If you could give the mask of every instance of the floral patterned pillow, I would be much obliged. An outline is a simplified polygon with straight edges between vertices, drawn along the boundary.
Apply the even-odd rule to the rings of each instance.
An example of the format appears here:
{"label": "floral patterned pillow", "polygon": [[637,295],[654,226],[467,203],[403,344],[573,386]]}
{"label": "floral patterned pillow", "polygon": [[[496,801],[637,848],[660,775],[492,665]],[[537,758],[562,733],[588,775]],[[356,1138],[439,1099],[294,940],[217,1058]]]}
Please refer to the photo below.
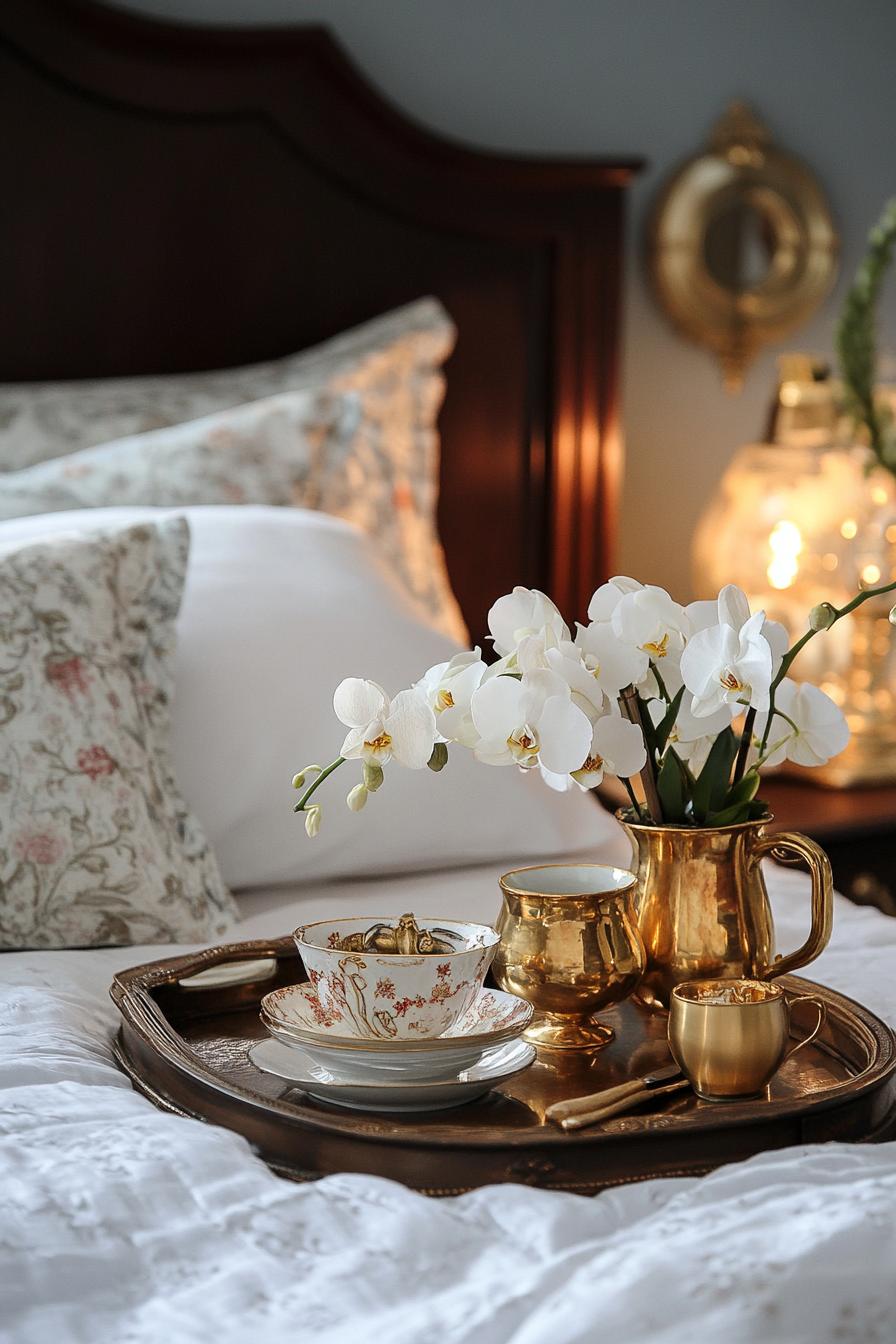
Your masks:
{"label": "floral patterned pillow", "polygon": [[325,457],[332,467],[344,460],[357,425],[358,411],[356,398],[298,392],[271,397],[183,424],[133,436],[51,460],[17,472],[0,474],[0,519],[111,505],[150,505],[172,507],[206,504],[241,504],[298,505],[317,495],[317,482]]}
{"label": "floral patterned pillow", "polygon": [[113,531],[61,536],[0,553],[0,947],[49,948],[199,941],[225,934],[239,916],[199,824],[176,787],[169,758],[170,706],[173,683],[174,622],[181,602],[189,542],[187,521],[175,517]]}
{"label": "floral patterned pillow", "polygon": [[[0,518],[71,508],[134,504],[178,507],[206,503],[300,504],[348,519],[377,541],[397,577],[417,601],[427,623],[465,645],[469,637],[450,583],[436,525],[439,464],[437,417],[446,386],[441,366],[453,348],[456,332],[450,316],[436,299],[425,298],[372,320],[313,349],[262,364],[195,374],[0,386]],[[318,409],[305,419],[297,412],[296,431],[307,440],[307,453],[297,464],[279,397],[301,391],[309,400],[293,404]],[[241,453],[233,443],[225,455],[222,442],[195,445],[192,435],[204,425],[216,440],[233,433],[249,438]],[[273,420],[259,422],[246,402],[276,410]],[[103,459],[80,450],[102,444]],[[13,470],[41,463],[34,472]]]}

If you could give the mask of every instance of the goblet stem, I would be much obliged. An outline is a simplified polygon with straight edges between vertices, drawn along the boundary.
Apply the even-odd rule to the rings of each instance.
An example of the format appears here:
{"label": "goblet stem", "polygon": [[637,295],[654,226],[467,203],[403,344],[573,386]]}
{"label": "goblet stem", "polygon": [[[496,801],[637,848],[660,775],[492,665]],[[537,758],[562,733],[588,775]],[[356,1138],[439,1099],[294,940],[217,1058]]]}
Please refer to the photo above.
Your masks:
{"label": "goblet stem", "polygon": [[615,1037],[614,1031],[605,1024],[592,1020],[588,1014],[577,1015],[545,1013],[537,1013],[532,1023],[523,1033],[524,1037],[537,1046],[553,1049],[585,1049],[598,1050],[606,1047]]}

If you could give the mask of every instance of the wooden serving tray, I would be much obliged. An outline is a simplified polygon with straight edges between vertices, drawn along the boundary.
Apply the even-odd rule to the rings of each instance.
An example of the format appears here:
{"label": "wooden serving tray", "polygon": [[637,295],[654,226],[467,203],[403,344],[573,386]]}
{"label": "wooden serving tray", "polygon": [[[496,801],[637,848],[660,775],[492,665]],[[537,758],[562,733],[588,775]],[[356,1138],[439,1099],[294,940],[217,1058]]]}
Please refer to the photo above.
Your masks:
{"label": "wooden serving tray", "polygon": [[[294,1085],[258,1070],[246,1058],[249,1046],[268,1035],[259,1018],[259,1000],[271,989],[308,978],[291,937],[273,941],[246,942],[138,967],[118,974],[110,991],[124,1018],[116,1044],[117,1059],[137,1088],[162,1108],[241,1132],[276,1173],[302,1181],[345,1170],[391,1177],[430,1195],[451,1195],[490,1183],[509,1181],[589,1194],[607,1187],[658,1176],[697,1175],[762,1151],[827,1140],[878,1141],[896,1136],[896,1037],[871,1011],[832,991],[789,975],[779,982],[790,992],[819,994],[827,1005],[827,1023],[818,1039],[787,1061],[773,1082],[768,1099],[719,1104],[700,1102],[689,1090],[646,1101],[641,1109],[568,1134],[543,1116],[550,1103],[611,1086],[669,1063],[665,1014],[651,1013],[631,1001],[598,1016],[617,1031],[613,1044],[598,1053],[542,1051],[533,1067],[477,1101],[449,1111],[402,1115],[355,1112],[311,1100]],[[256,982],[222,988],[184,988],[178,982],[212,966],[261,957],[276,959],[274,974]],[[794,1009],[794,1032],[799,1038],[810,1032],[816,1011],[809,1004]]]}

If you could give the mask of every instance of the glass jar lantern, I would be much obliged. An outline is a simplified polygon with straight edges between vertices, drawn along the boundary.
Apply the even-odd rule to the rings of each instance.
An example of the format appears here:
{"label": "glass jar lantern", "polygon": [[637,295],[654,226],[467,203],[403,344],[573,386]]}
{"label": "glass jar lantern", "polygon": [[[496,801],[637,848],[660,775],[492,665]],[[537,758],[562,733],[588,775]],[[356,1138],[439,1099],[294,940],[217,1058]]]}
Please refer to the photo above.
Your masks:
{"label": "glass jar lantern", "polygon": [[[839,442],[830,411],[834,404],[830,391],[816,397],[817,411],[808,427],[785,427],[781,442],[751,445],[738,450],[698,525],[693,546],[694,578],[697,597],[712,598],[726,582],[743,588],[754,609],[761,607],[788,630],[792,641],[806,632],[808,611],[820,601],[844,606],[861,588],[896,580],[896,480],[860,445]],[[870,601],[812,641],[796,660],[791,676],[820,685],[843,709],[853,733],[848,748],[826,766],[806,772],[807,778],[839,788],[896,780],[896,645],[888,619],[892,596]],[[786,397],[789,383],[783,382],[779,395]]]}

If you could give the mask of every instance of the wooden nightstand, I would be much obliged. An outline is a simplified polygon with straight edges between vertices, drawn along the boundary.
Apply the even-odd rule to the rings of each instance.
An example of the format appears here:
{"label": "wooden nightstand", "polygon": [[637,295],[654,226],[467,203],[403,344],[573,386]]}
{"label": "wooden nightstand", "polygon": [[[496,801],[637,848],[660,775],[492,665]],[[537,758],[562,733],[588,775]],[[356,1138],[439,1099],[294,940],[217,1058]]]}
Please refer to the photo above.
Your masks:
{"label": "wooden nightstand", "polygon": [[[779,776],[764,780],[759,796],[767,799],[774,817],[773,830],[797,830],[815,839],[830,857],[836,889],[857,904],[876,906],[886,914],[896,917],[896,787],[855,790],[831,790]],[[597,792],[602,805],[611,811],[628,803],[623,787],[616,779],[607,779]]]}

